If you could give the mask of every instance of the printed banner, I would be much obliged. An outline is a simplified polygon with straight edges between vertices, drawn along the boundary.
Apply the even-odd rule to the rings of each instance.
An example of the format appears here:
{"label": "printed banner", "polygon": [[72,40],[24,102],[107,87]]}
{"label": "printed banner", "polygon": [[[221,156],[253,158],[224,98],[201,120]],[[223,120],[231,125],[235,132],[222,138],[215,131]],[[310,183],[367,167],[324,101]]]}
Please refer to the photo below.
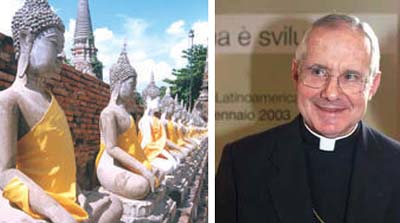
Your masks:
{"label": "printed banner", "polygon": [[[266,15],[262,14],[241,15],[220,15],[216,16],[216,53],[229,54],[273,53],[292,53],[301,40],[304,33],[312,22],[325,14],[270,14]],[[398,48],[393,45],[394,42],[397,46],[396,35],[393,31],[397,29],[397,14],[354,14],[361,19],[367,22],[372,26],[378,37],[381,43],[391,43],[381,45],[381,49],[382,53],[394,54]]]}

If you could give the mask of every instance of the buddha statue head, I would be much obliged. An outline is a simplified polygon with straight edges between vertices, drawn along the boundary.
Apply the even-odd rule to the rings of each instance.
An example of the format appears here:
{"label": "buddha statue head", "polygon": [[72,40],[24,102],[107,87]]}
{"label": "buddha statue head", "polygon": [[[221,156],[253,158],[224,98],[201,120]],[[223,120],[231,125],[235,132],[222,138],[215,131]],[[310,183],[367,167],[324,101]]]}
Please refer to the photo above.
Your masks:
{"label": "buddha statue head", "polygon": [[159,112],[160,110],[159,106],[160,100],[160,89],[156,86],[154,77],[154,73],[152,71],[151,76],[151,80],[149,84],[147,86],[142,92],[143,99],[144,97],[146,101],[146,109],[145,113],[149,114],[150,115],[155,115],[158,117],[160,116]]}
{"label": "buddha statue head", "polygon": [[111,100],[117,101],[117,103],[121,102],[127,105],[130,105],[132,109],[135,102],[135,92],[137,80],[137,74],[135,70],[131,65],[129,59],[127,55],[126,45],[125,43],[116,64],[113,65],[110,70],[110,82]]}
{"label": "buddha statue head", "polygon": [[18,62],[18,66],[17,77],[20,79],[26,79],[26,74],[35,75],[42,78],[52,76],[60,72],[60,68],[64,44],[64,35],[65,28],[63,23],[59,17],[54,13],[46,0],[26,0],[22,8],[17,11],[12,20],[12,32],[14,44],[15,55]]}
{"label": "buddha statue head", "polygon": [[184,107],[184,122],[185,124],[189,124],[189,123],[191,119],[190,109],[190,105],[188,103],[186,107]]}
{"label": "buddha statue head", "polygon": [[198,107],[194,107],[191,114],[191,124],[196,127],[200,127],[204,126],[205,121],[203,119],[201,116],[201,110],[198,109]]}
{"label": "buddha statue head", "polygon": [[181,117],[182,112],[181,107],[178,101],[178,96],[176,93],[174,101],[174,110],[173,119],[176,123]]}
{"label": "buddha statue head", "polygon": [[187,111],[183,100],[182,99],[180,104],[181,110],[181,116],[180,118],[182,123],[184,124],[186,123],[187,115]]}
{"label": "buddha statue head", "polygon": [[189,111],[189,125],[194,126],[198,125],[197,124],[197,112],[195,108],[194,107],[190,113]]}
{"label": "buddha statue head", "polygon": [[174,112],[175,106],[174,99],[171,97],[170,92],[170,88],[167,88],[166,92],[163,98],[161,99],[160,104],[160,108],[162,113],[165,114],[166,118],[169,119],[171,118]]}

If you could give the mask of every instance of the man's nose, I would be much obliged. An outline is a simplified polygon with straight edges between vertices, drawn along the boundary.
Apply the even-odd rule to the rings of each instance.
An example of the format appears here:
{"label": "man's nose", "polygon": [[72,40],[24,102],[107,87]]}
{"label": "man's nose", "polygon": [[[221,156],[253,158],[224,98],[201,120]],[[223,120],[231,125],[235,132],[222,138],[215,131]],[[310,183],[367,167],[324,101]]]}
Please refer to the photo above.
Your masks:
{"label": "man's nose", "polygon": [[338,77],[332,76],[330,76],[327,81],[327,82],[322,90],[322,97],[323,97],[329,100],[336,100],[339,96],[342,90],[339,85]]}

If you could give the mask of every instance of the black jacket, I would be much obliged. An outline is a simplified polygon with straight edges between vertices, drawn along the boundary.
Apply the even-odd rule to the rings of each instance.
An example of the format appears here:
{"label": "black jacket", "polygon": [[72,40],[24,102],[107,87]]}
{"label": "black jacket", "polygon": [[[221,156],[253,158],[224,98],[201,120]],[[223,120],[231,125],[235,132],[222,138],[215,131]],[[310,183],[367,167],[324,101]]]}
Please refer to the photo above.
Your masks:
{"label": "black jacket", "polygon": [[[240,140],[227,145],[224,149],[216,177],[216,223],[223,223],[304,223],[312,223],[314,218],[312,212],[310,193],[306,176],[306,167],[304,153],[300,148],[301,142],[300,129],[299,124],[302,118],[298,117],[292,122]],[[355,157],[346,219],[346,223],[400,223],[400,144],[379,132],[368,127],[361,122],[361,134],[358,140],[358,148]]]}

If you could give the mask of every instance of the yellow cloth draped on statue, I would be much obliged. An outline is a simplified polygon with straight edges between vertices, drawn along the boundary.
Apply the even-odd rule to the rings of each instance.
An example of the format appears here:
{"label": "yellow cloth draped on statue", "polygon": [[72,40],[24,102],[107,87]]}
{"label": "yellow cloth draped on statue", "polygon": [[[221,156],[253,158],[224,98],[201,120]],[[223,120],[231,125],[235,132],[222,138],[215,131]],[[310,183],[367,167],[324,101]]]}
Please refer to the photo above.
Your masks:
{"label": "yellow cloth draped on statue", "polygon": [[[163,125],[163,129],[164,128],[166,133],[167,139],[178,146],[179,146],[178,143],[176,132],[174,130],[174,126],[172,121],[170,120],[168,120],[167,124],[167,128],[165,129]],[[183,152],[179,149],[171,148],[172,147],[167,146],[166,148],[170,151]]]}
{"label": "yellow cloth draped on statue", "polygon": [[[132,116],[130,116],[130,127],[123,133],[119,136],[118,137],[117,142],[117,146],[124,150],[125,151],[145,166],[148,170],[152,170],[152,169],[151,165],[144,152],[140,146],[138,139],[135,122]],[[100,146],[100,150],[97,156],[95,164],[96,164],[96,169],[98,165],[101,157],[105,150],[105,146],[103,142],[102,142]],[[134,170],[129,167],[126,166],[124,167],[134,172],[136,171]]]}
{"label": "yellow cloth draped on statue", "polygon": [[183,138],[182,138],[178,135],[178,131],[175,127],[172,120],[169,120],[167,126],[168,136],[171,137],[170,140],[179,146],[180,146],[184,147],[186,143],[184,142]]}
{"label": "yellow cloth draped on statue", "polygon": [[189,133],[187,134],[189,138],[193,138],[196,137],[196,133],[195,129],[191,126],[190,128],[189,126]]}
{"label": "yellow cloth draped on statue", "polygon": [[182,128],[179,128],[178,126],[177,133],[178,139],[185,143],[184,139],[185,137],[184,133],[183,132]]}
{"label": "yellow cloth draped on statue", "polygon": [[[160,155],[162,151],[166,146],[166,141],[167,137],[166,136],[166,132],[162,125],[162,124],[159,118],[153,116],[152,118],[152,122],[150,127],[151,131],[151,142],[150,142],[145,145],[143,149],[145,154],[147,158],[151,161]],[[139,142],[141,145],[143,138],[143,134],[141,130],[139,133]]]}
{"label": "yellow cloth draped on statue", "polygon": [[[87,212],[76,203],[76,170],[74,150],[72,139],[67,120],[62,109],[52,94],[51,102],[47,111],[40,121],[32,127],[32,129],[18,141],[17,146],[16,168],[32,179],[36,183],[49,195],[52,197],[61,205],[78,221],[82,221],[88,218]],[[38,219],[43,219],[45,217],[35,212],[30,208],[28,187],[18,178],[14,177],[6,186],[3,190],[3,196],[32,217]]]}
{"label": "yellow cloth draped on statue", "polygon": [[178,145],[179,141],[178,143],[178,137],[175,130],[172,120],[168,120],[167,124],[167,128],[166,130],[167,134],[167,138],[173,142],[174,143]]}

